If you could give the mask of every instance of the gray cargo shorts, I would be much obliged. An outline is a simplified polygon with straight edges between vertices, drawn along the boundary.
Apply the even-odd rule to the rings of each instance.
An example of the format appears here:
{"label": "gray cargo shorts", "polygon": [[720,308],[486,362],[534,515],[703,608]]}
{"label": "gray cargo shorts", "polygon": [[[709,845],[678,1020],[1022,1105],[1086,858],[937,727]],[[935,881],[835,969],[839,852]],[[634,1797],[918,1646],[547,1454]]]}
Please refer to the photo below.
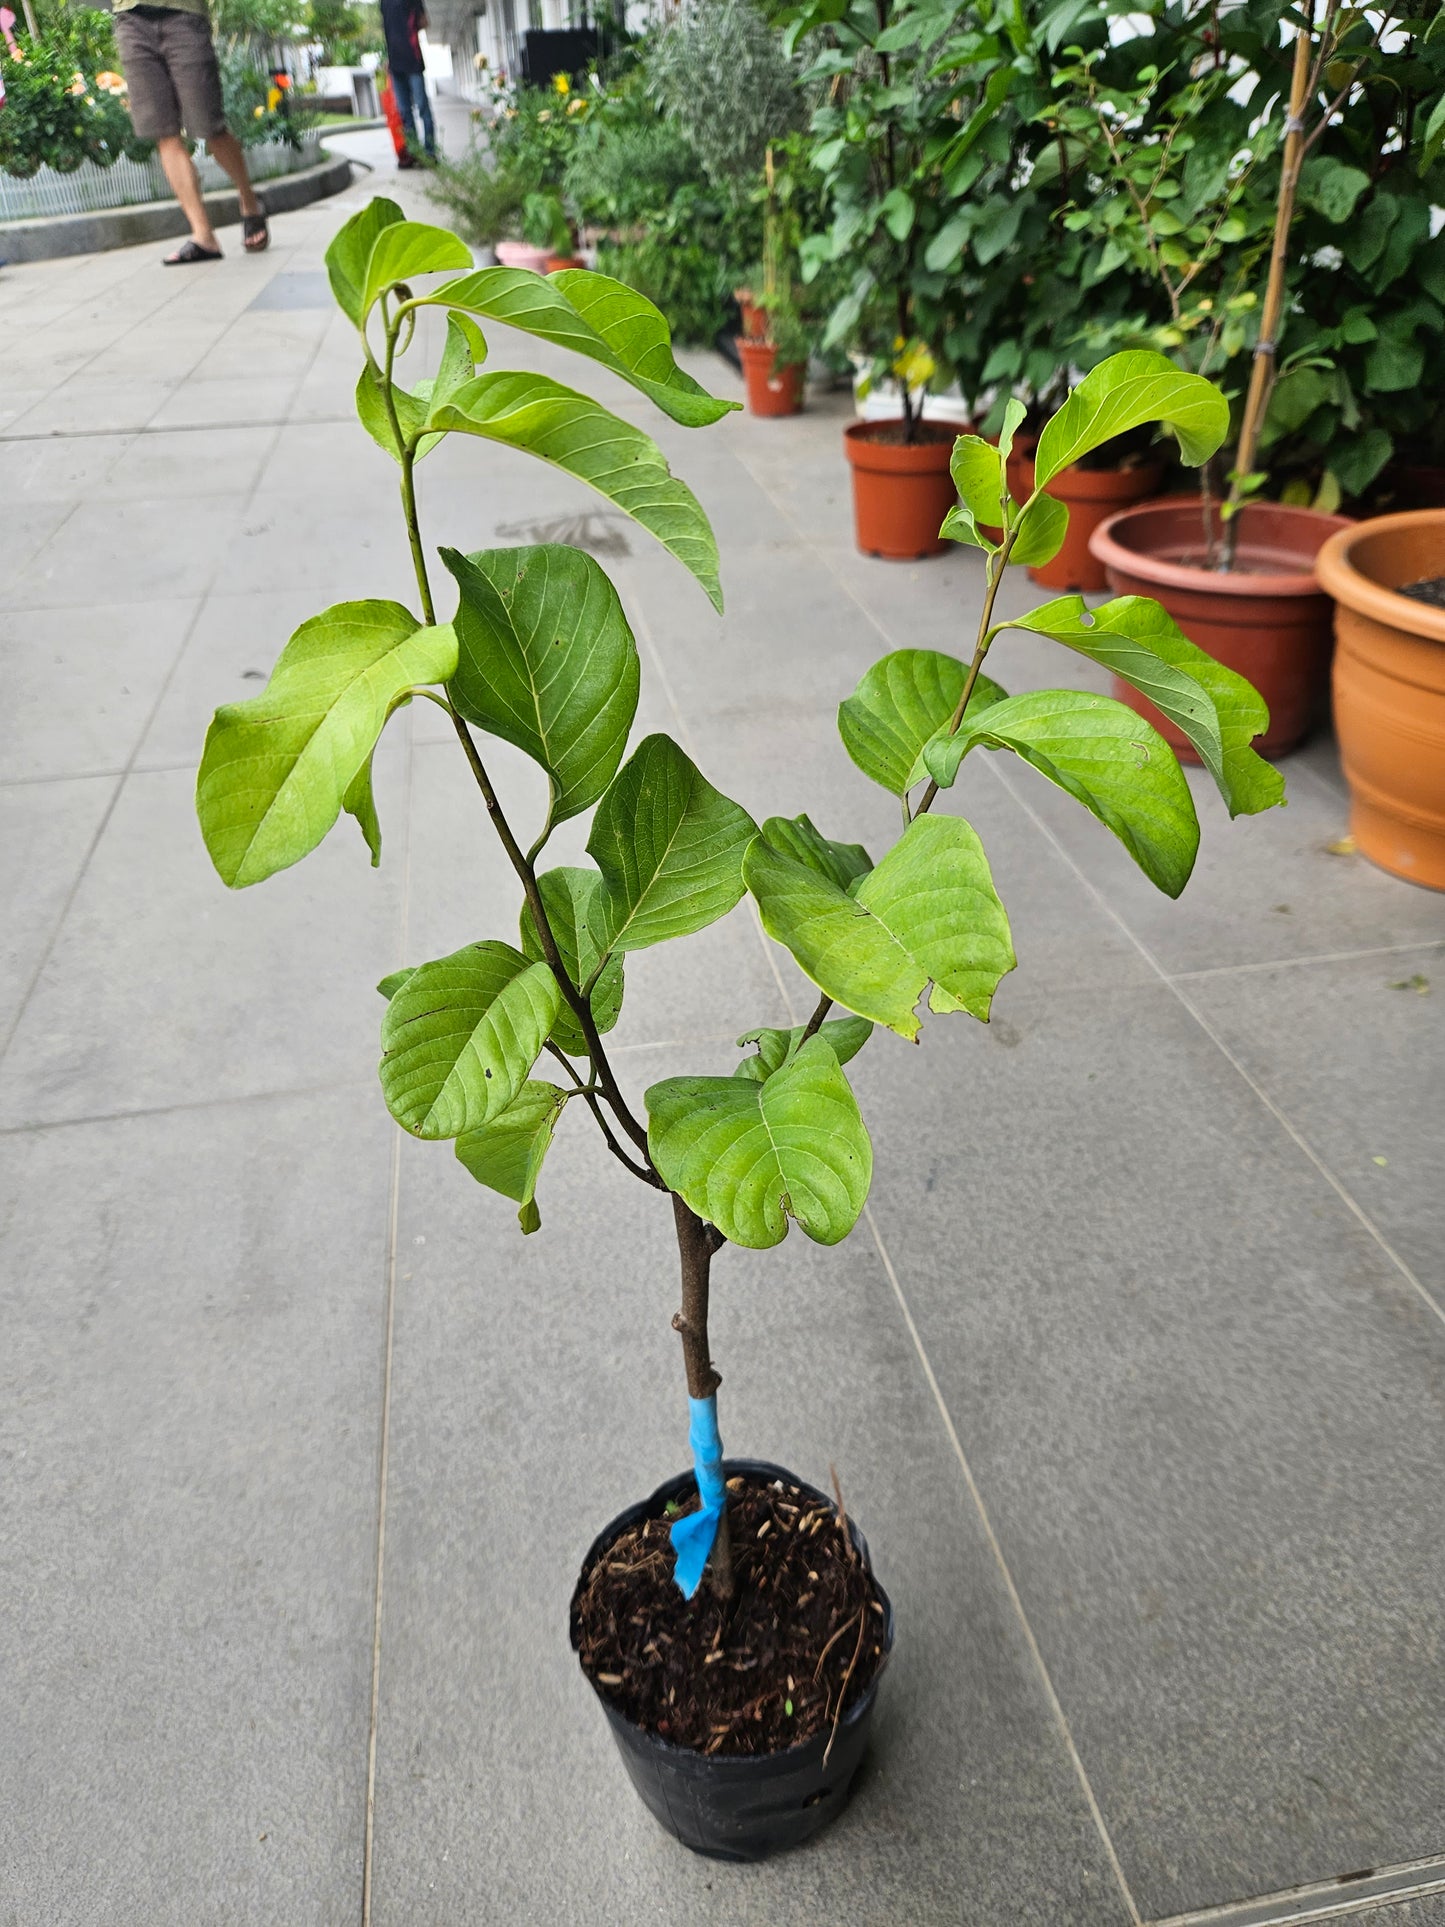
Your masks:
{"label": "gray cargo shorts", "polygon": [[227,133],[218,65],[208,19],[199,13],[147,6],[115,13],[114,26],[118,53],[127,84],[130,111],[137,136],[153,141],[185,132],[194,140]]}

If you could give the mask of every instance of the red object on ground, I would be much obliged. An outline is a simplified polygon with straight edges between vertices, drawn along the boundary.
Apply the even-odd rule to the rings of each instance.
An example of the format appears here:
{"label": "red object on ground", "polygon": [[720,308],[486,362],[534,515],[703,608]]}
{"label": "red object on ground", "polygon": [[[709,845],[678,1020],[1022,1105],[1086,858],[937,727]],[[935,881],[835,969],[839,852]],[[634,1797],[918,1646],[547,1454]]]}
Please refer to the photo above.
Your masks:
{"label": "red object on ground", "polygon": [[398,161],[409,153],[403,124],[392,85],[389,79],[380,92],[379,99],[383,114],[390,132]]}

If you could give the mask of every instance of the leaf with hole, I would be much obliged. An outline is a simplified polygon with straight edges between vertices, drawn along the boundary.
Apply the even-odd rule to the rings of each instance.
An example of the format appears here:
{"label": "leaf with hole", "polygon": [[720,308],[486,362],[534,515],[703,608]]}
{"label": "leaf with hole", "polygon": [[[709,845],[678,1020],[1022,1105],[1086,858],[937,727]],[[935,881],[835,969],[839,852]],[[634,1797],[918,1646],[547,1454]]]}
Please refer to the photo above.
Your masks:
{"label": "leaf with hole", "polygon": [[762,833],[775,849],[812,869],[845,890],[874,867],[866,851],[860,844],[838,842],[825,837],[815,828],[807,814],[793,818],[770,817],[762,826]]}
{"label": "leaf with hole", "polygon": [[[846,751],[863,773],[895,795],[903,795],[927,774],[922,761],[923,747],[951,721],[966,684],[968,670],[959,659],[936,651],[911,649],[892,652],[873,664],[838,710],[838,726]],[[969,714],[1003,698],[1002,688],[980,672],[970,697]]]}
{"label": "leaf with hole", "polygon": [[456,641],[450,625],[423,628],[399,603],[365,601],[339,604],[302,624],[282,651],[263,693],[248,701],[218,708],[208,733],[197,780],[196,806],[206,847],[221,878],[231,887],[245,887],[297,862],[320,843],[345,807],[358,814],[370,843],[378,837],[368,781],[358,788],[386,720],[413,687],[444,682],[456,668]]}
{"label": "leaf with hole", "polygon": [[379,1071],[385,1101],[395,1120],[423,1139],[455,1138],[481,1127],[507,1109],[520,1091],[551,1030],[561,1003],[561,990],[547,965],[531,961],[504,943],[478,942],[416,969],[390,999],[382,1024],[382,1055]]}
{"label": "leaf with hole", "polygon": [[1217,388],[1202,377],[1182,371],[1164,355],[1148,350],[1131,350],[1107,358],[1086,375],[1042,431],[1035,453],[1036,486],[1041,490],[1066,468],[1106,442],[1131,429],[1157,421],[1177,437],[1183,462],[1196,467],[1221,447],[1229,427],[1228,403]]}
{"label": "leaf with hole", "polygon": [[648,436],[588,398],[540,374],[499,372],[479,375],[430,411],[430,426],[471,433],[529,452],[579,478],[649,530],[697,579],[719,611],[722,604],[715,539],[702,508],[687,486],[672,476],[660,450]]}
{"label": "leaf with hole", "polygon": [[698,931],[733,909],[743,894],[742,858],[758,829],[746,811],[712,787],[676,743],[661,733],[646,738],[620,772],[597,808],[587,846],[604,879],[601,946],[607,953],[635,950]]}
{"label": "leaf with hole", "polygon": [[1148,877],[1167,895],[1177,898],[1189,878],[1198,848],[1199,827],[1192,796],[1174,753],[1155,729],[1128,706],[1101,695],[1056,690],[1023,694],[996,705],[965,725],[956,735],[937,738],[924,751],[930,773],[943,789],[952,785],[963,756],[975,746],[1010,750],[1084,805],[1117,836]]}
{"label": "leaf with hole", "polygon": [[[804,1041],[805,1024],[788,1029],[761,1027],[744,1034],[737,1040],[740,1047],[755,1043],[757,1051],[741,1060],[733,1072],[733,1076],[763,1083],[795,1055]],[[857,1054],[873,1031],[872,1023],[858,1016],[824,1022],[815,1034],[828,1043],[841,1066]]]}
{"label": "leaf with hole", "polygon": [[743,870],[768,934],[786,946],[809,978],[836,1002],[915,1041],[921,1028],[914,1008],[931,980],[929,1007],[936,1014],[964,1010],[985,1022],[996,985],[1015,963],[1006,914],[998,899],[979,838],[963,819],[926,814],[915,819],[877,867],[848,894],[758,839],[749,849]]}
{"label": "leaf with hole", "polygon": [[[607,957],[601,942],[605,889],[598,871],[581,867],[561,867],[539,874],[537,881],[546,918],[556,942],[562,965],[571,983],[581,990],[596,976],[589,1003],[599,1034],[613,1029],[619,1015],[624,991],[622,954]],[[587,1043],[571,1006],[562,1002],[549,1040],[570,1056],[587,1056]],[[543,954],[530,906],[524,904],[520,920],[521,948],[530,959],[542,960]]]}
{"label": "leaf with hole", "polygon": [[1105,667],[1138,690],[1187,737],[1214,778],[1232,816],[1257,813],[1282,801],[1284,777],[1248,746],[1268,725],[1268,709],[1250,683],[1193,645],[1159,604],[1150,598],[1125,596],[1089,609],[1082,596],[1064,596],[1008,623],[1050,637]]}
{"label": "leaf with hole", "polygon": [[817,1243],[836,1245],[853,1228],[866,1200],[872,1172],[872,1147],[853,1094],[829,1044],[815,1036],[764,1083],[729,1077],[681,1077],[656,1084],[645,1093],[650,1155],[665,1183],[733,1243],[750,1248],[768,1248],[783,1240],[791,1217]]}
{"label": "leaf with hole", "polygon": [[615,589],[600,565],[582,550],[561,543],[483,551],[467,557],[445,547],[439,553],[458,584],[459,600],[454,620],[459,658],[447,692],[463,717],[522,749],[547,772],[551,788],[550,823],[559,823],[590,807],[604,793],[620,765],[637,707],[640,673],[636,645]]}
{"label": "leaf with hole", "polygon": [[518,1221],[524,1234],[540,1229],[540,1215],[535,1199],[536,1185],[558,1121],[571,1094],[544,1080],[528,1080],[508,1107],[485,1124],[458,1137],[454,1155],[478,1182],[519,1203]]}

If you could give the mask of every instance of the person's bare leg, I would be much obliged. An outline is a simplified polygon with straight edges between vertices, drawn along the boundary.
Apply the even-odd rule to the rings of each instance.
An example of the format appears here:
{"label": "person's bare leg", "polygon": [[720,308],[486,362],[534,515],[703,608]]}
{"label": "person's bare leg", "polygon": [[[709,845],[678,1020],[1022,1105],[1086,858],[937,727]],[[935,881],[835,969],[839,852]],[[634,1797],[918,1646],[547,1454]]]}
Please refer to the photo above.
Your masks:
{"label": "person's bare leg", "polygon": [[236,187],[242,216],[253,216],[263,211],[252,185],[241,145],[233,134],[227,132],[209,138],[206,143],[209,153],[220,165]]}
{"label": "person's bare leg", "polygon": [[219,245],[204,204],[198,177],[189,153],[181,137],[177,135],[160,137],[156,144],[165,175],[190,226],[192,235],[198,246],[212,252],[219,252]]}

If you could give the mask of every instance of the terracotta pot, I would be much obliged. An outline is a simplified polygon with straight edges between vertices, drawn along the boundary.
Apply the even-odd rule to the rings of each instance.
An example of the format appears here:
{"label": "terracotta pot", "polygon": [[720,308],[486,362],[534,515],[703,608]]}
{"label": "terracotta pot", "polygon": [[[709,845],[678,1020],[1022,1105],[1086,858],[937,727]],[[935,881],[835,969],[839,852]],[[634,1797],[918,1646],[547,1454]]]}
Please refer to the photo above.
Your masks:
{"label": "terracotta pot", "polygon": [[1360,850],[1383,869],[1414,882],[1445,891],[1445,612],[1393,592],[1401,585],[1445,575],[1445,509],[1426,509],[1375,518],[1334,534],[1320,552],[1316,566],[1322,586],[1335,598],[1337,647],[1333,679],[1336,726],[1344,770],[1352,795],[1351,829]]}
{"label": "terracotta pot", "polygon": [[[1061,472],[1048,486],[1046,493],[1064,503],[1070,512],[1068,530],[1058,555],[1047,563],[1027,568],[1030,578],[1038,585],[1058,590],[1094,593],[1108,588],[1104,566],[1093,556],[1089,544],[1094,531],[1118,510],[1156,497],[1165,472],[1163,462],[1151,462],[1132,467],[1093,470],[1074,465]],[[1010,492],[1017,501],[1026,500],[1035,487],[1035,470],[1031,451],[1012,451],[1006,466]]]}
{"label": "terracotta pot", "polygon": [[767,334],[767,312],[757,305],[750,290],[738,288],[733,295],[739,307],[742,336],[752,340],[763,340]]}
{"label": "terracotta pot", "polygon": [[[1236,569],[1222,573],[1205,568],[1207,546],[1200,498],[1188,495],[1145,504],[1114,514],[1093,533],[1090,547],[1114,593],[1150,596],[1160,602],[1191,642],[1247,679],[1261,692],[1270,712],[1269,726],[1253,746],[1263,754],[1281,755],[1297,745],[1324,713],[1331,634],[1331,606],[1314,575],[1314,558],[1327,537],[1354,526],[1347,518],[1269,503],[1248,504],[1240,512]],[[1157,727],[1184,760],[1199,760],[1181,733],[1129,685],[1116,678],[1112,692]]]}
{"label": "terracotta pot", "polygon": [[930,422],[919,425],[923,438],[910,445],[878,439],[899,432],[897,419],[852,422],[845,430],[845,452],[852,469],[856,539],[860,551],[887,559],[908,560],[941,553],[950,545],[938,537],[939,525],[958,499],[948,467],[956,435],[954,429]]}
{"label": "terracotta pot", "polygon": [[585,261],[577,255],[548,254],[544,270],[549,274],[570,269],[585,269],[586,265]]}
{"label": "terracotta pot", "polygon": [[806,370],[805,364],[794,363],[780,367],[776,366],[776,350],[771,343],[738,337],[736,343],[745,380],[749,412],[757,416],[772,417],[792,415],[801,410]]}
{"label": "terracotta pot", "polygon": [[547,248],[534,246],[523,241],[501,240],[494,245],[498,263],[503,266],[530,270],[544,274],[551,255]]}

